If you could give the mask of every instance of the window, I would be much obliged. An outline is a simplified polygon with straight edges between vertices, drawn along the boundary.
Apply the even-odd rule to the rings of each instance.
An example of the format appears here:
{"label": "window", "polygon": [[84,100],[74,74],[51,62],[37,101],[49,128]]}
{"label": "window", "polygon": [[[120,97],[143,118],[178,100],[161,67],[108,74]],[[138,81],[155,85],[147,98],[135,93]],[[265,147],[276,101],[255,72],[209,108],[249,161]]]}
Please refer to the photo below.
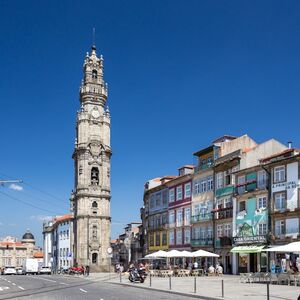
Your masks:
{"label": "window", "polygon": [[92,208],[97,208],[98,206],[97,202],[95,201],[93,201],[92,206]]}
{"label": "window", "polygon": [[196,239],[200,239],[200,227],[194,227],[192,228],[193,232],[193,239],[198,240]]}
{"label": "window", "polygon": [[267,177],[266,176],[266,171],[262,170],[260,171],[258,171],[257,176],[257,186],[259,189],[263,189],[266,188]]}
{"label": "window", "polygon": [[160,246],[160,232],[157,232],[155,236],[155,244],[156,246]]}
{"label": "window", "polygon": [[223,174],[224,173],[220,172],[216,174],[216,188],[218,189],[223,187]]}
{"label": "window", "polygon": [[161,193],[159,193],[161,192],[157,193],[155,197],[156,199],[155,203],[157,204],[155,204],[157,208],[158,207],[161,205]]}
{"label": "window", "polygon": [[286,219],[286,235],[289,236],[294,237],[292,238],[297,238],[297,237],[299,233],[299,218],[289,218],[291,219]]}
{"label": "window", "polygon": [[176,245],[182,245],[182,231],[183,230],[180,229],[176,230]]}
{"label": "window", "polygon": [[213,190],[213,176],[209,176],[207,179],[207,190],[209,191]]}
{"label": "window", "polygon": [[183,213],[182,209],[180,209],[176,211],[176,226],[179,227],[183,225]]}
{"label": "window", "polygon": [[258,197],[257,201],[257,205],[258,209],[263,209],[267,208],[267,197],[265,196],[261,196],[259,197]]}
{"label": "window", "polygon": [[155,198],[154,194],[151,194],[150,199],[150,209],[153,209],[155,205],[155,200],[154,196]]}
{"label": "window", "polygon": [[196,195],[200,193],[200,182],[199,181],[195,181],[194,184],[194,194]]}
{"label": "window", "polygon": [[285,166],[279,166],[274,168],[274,183],[279,182],[285,181]]}
{"label": "window", "polygon": [[246,201],[241,201],[238,203],[239,207],[239,212],[246,211]]}
{"label": "window", "polygon": [[198,216],[200,213],[200,204],[196,204],[195,206],[194,204],[194,216]]}
{"label": "window", "polygon": [[166,206],[168,203],[168,191],[167,190],[163,190],[162,193],[162,202],[163,206]]}
{"label": "window", "polygon": [[190,229],[188,228],[189,229],[185,229],[184,236],[184,244],[190,244]]}
{"label": "window", "polygon": [[208,180],[205,179],[201,180],[201,185],[200,192],[203,193],[201,192],[206,192],[207,190],[207,181]]}
{"label": "window", "polygon": [[92,263],[95,264],[97,263],[98,254],[97,253],[93,253],[92,256]]}
{"label": "window", "polygon": [[93,225],[92,230],[92,238],[93,240],[97,240],[97,225]]}
{"label": "window", "polygon": [[229,237],[231,237],[231,224],[224,224],[224,236]]}
{"label": "window", "polygon": [[166,246],[167,244],[167,232],[163,232],[162,235],[162,246]]}
{"label": "window", "polygon": [[282,193],[277,193],[274,195],[275,201],[275,209],[278,210],[284,210],[286,207],[286,195],[283,191]]}
{"label": "window", "polygon": [[244,176],[239,176],[238,179],[238,194],[241,194],[245,192],[245,176],[243,175]]}
{"label": "window", "polygon": [[99,171],[97,167],[93,167],[91,170],[91,184],[94,185],[99,185]]}
{"label": "window", "polygon": [[207,237],[211,239],[213,235],[213,230],[211,226],[210,225],[207,229]]}
{"label": "window", "polygon": [[221,225],[217,225],[217,237],[219,238],[223,236],[223,226]]}
{"label": "window", "polygon": [[258,225],[258,235],[266,235],[267,233],[267,224],[265,223],[261,223],[259,224]]}
{"label": "window", "polygon": [[231,170],[226,170],[224,176],[225,174],[225,186],[227,186],[231,184]]}
{"label": "window", "polygon": [[97,70],[93,70],[92,73],[92,77],[93,79],[97,79]]}
{"label": "window", "polygon": [[177,200],[182,200],[182,186],[178,186],[176,189],[176,200],[179,201]]}
{"label": "window", "polygon": [[169,190],[169,203],[174,202],[174,188],[173,188]]}
{"label": "window", "polygon": [[170,227],[174,227],[175,223],[174,225],[175,221],[175,213],[172,209],[172,211],[169,211],[169,223]]}
{"label": "window", "polygon": [[281,237],[279,236],[284,235],[285,231],[285,224],[284,220],[279,220],[275,221],[275,236],[277,237]]}
{"label": "window", "polygon": [[168,224],[167,223],[167,213],[163,213],[162,216],[162,225]]}
{"label": "window", "polygon": [[174,245],[174,230],[173,230],[169,232],[169,243],[170,245]]}
{"label": "window", "polygon": [[188,184],[185,184],[184,190],[185,198],[189,198],[191,195],[191,183],[186,183]]}
{"label": "window", "polygon": [[149,244],[151,247],[154,246],[154,233],[150,233],[149,238]]}
{"label": "window", "polygon": [[224,201],[224,207],[227,208],[231,208],[233,206],[232,202],[232,198],[225,198]]}
{"label": "window", "polygon": [[185,208],[185,213],[184,224],[186,225],[190,225],[190,216],[191,216],[190,212],[190,208]]}

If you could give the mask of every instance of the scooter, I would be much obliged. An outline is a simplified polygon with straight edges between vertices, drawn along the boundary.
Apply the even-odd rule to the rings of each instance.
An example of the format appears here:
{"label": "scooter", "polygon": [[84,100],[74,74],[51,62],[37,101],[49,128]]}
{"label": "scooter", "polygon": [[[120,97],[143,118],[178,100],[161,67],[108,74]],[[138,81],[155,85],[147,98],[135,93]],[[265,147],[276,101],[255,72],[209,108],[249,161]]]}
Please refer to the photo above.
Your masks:
{"label": "scooter", "polygon": [[145,280],[147,276],[147,274],[144,269],[139,269],[133,268],[129,270],[129,281],[132,282],[138,282],[143,283]]}

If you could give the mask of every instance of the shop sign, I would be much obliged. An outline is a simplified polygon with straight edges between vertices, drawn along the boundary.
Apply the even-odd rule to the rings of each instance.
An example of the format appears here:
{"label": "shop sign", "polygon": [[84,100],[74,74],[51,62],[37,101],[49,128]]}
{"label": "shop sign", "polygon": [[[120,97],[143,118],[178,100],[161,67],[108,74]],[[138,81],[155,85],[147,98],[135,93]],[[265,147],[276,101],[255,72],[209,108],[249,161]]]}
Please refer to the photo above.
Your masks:
{"label": "shop sign", "polygon": [[281,187],[286,189],[286,190],[290,189],[294,189],[300,187],[299,183],[298,183],[294,181],[288,181],[290,182],[285,182],[274,184],[272,186],[273,190],[274,188],[278,188]]}
{"label": "shop sign", "polygon": [[236,245],[254,244],[263,244],[267,243],[267,240],[265,235],[261,235],[257,236],[249,236],[233,237],[233,244]]}

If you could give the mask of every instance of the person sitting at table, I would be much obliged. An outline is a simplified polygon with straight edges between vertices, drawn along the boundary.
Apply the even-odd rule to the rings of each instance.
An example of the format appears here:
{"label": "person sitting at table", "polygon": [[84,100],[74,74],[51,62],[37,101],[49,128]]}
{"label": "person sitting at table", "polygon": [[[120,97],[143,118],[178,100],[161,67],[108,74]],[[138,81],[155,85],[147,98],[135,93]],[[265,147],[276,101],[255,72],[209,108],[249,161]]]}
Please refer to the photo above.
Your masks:
{"label": "person sitting at table", "polygon": [[213,275],[215,273],[215,269],[211,264],[208,269],[208,275]]}
{"label": "person sitting at table", "polygon": [[223,269],[221,265],[219,264],[217,264],[216,267],[216,274],[219,276],[223,274]]}
{"label": "person sitting at table", "polygon": [[198,263],[196,259],[193,265],[193,269],[198,269]]}

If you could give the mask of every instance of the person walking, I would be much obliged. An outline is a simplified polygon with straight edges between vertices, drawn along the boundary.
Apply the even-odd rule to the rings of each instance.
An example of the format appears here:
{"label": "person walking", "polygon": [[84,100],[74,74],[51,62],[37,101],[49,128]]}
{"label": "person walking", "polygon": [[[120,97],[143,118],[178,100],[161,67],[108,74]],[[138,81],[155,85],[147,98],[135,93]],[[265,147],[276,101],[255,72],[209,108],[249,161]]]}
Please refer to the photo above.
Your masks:
{"label": "person walking", "polygon": [[86,277],[87,276],[89,276],[89,272],[90,270],[88,264],[85,268]]}

